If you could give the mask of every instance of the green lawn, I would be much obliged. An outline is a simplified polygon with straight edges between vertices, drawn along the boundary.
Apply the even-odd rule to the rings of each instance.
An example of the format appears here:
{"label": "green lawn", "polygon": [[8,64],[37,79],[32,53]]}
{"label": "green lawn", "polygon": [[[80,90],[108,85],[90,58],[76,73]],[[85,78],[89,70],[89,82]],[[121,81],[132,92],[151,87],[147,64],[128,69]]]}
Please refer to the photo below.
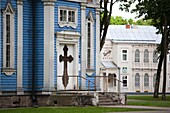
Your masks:
{"label": "green lawn", "polygon": [[99,113],[114,112],[130,111],[143,111],[142,109],[138,109],[122,108],[112,108],[108,107],[110,108],[106,107],[40,107],[38,108],[20,108],[12,109],[0,110],[0,113]]}
{"label": "green lawn", "polygon": [[[127,96],[128,99],[133,99],[137,101],[132,101],[129,100],[127,103],[129,105],[134,105],[149,106],[164,107],[170,107],[170,96],[168,95],[166,100],[164,102],[161,98],[161,96],[158,98],[153,98],[153,96],[151,95],[139,95],[135,96],[131,95],[132,96]],[[140,100],[138,101],[136,100]]]}

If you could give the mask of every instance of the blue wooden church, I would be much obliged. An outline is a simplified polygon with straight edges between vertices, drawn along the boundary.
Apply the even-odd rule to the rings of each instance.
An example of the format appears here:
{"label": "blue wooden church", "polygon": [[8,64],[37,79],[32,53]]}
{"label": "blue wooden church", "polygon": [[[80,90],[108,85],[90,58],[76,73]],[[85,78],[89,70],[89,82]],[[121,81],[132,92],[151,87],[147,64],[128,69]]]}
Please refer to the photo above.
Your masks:
{"label": "blue wooden church", "polygon": [[99,45],[100,37],[100,9],[99,0],[0,0],[0,46],[0,66],[1,70],[0,77],[0,98],[1,102],[10,97],[14,105],[19,100],[26,100],[27,97],[22,96],[32,96],[33,100],[38,96],[52,95],[54,92],[64,90],[87,90],[89,87],[92,91],[96,88],[99,89],[99,83],[95,81],[98,75],[99,77],[100,55]]}

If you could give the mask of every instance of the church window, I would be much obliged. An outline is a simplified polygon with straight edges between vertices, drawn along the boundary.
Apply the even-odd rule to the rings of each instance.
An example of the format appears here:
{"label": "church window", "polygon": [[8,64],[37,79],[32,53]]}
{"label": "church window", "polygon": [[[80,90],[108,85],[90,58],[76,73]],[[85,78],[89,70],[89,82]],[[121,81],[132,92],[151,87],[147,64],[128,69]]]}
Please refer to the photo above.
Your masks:
{"label": "church window", "polygon": [[140,53],[139,49],[136,49],[135,54],[135,62],[140,62]]}
{"label": "church window", "polygon": [[123,76],[122,79],[123,83],[123,87],[127,87],[127,76]]}
{"label": "church window", "polygon": [[156,52],[156,49],[153,53],[153,63],[157,63],[157,60],[158,56]]}
{"label": "church window", "polygon": [[139,73],[136,73],[135,76],[135,86],[138,87],[140,86],[140,77]]}
{"label": "church window", "polygon": [[127,73],[127,67],[122,67],[122,73]]}
{"label": "church window", "polygon": [[154,74],[153,79],[153,87],[155,87],[156,78],[156,74]]}
{"label": "church window", "polygon": [[3,67],[2,71],[5,73],[6,72],[10,72],[8,71],[12,72],[14,70],[12,70],[14,67],[14,10],[10,2],[8,2],[5,9],[3,11],[2,9],[3,15]]}
{"label": "church window", "polygon": [[60,6],[59,9],[59,14],[58,12],[59,16],[58,14],[59,19],[58,23],[59,21],[59,25],[60,27],[64,27],[64,26],[76,28],[77,26],[77,8],[63,7]]}
{"label": "church window", "polygon": [[144,85],[145,87],[149,87],[149,75],[146,73],[144,76]]}
{"label": "church window", "polygon": [[88,70],[89,69],[93,69],[94,61],[94,52],[93,47],[94,43],[93,45],[94,41],[94,37],[93,36],[94,32],[93,34],[94,26],[93,28],[94,23],[92,13],[90,10],[88,17],[87,18],[87,63],[86,61],[87,65],[86,64]]}
{"label": "church window", "polygon": [[144,60],[145,64],[147,62],[149,62],[149,53],[148,49],[145,49],[144,52]]}
{"label": "church window", "polygon": [[122,50],[122,61],[127,61],[128,57],[127,59],[127,52],[128,54],[127,50]]}

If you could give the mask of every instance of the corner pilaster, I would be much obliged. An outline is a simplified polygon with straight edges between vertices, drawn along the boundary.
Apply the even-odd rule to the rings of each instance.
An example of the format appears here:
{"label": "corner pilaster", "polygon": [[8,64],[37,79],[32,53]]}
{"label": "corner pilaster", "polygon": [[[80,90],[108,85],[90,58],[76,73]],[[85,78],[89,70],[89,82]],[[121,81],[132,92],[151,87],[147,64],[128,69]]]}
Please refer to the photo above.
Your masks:
{"label": "corner pilaster", "polygon": [[[81,75],[82,77],[86,77],[86,67],[85,69],[86,65],[86,4],[82,3],[81,6],[81,50],[82,48],[81,53]],[[81,84],[82,88],[84,86],[86,86],[86,81],[83,79],[81,79]]]}
{"label": "corner pilaster", "polygon": [[[100,76],[100,10],[98,7],[96,10],[96,76]],[[96,84],[98,86],[100,86],[100,81],[97,81]]]}
{"label": "corner pilaster", "polygon": [[17,31],[17,95],[20,95],[24,94],[23,90],[22,86],[23,88],[23,72],[22,74],[23,66],[23,1],[21,0],[17,0],[17,12],[18,10],[17,17],[18,17],[17,20],[18,25],[16,26],[18,26]]}
{"label": "corner pilaster", "polygon": [[47,93],[51,94],[50,92],[54,90],[54,7],[56,0],[43,0],[44,4],[44,92],[42,93],[47,94]]}

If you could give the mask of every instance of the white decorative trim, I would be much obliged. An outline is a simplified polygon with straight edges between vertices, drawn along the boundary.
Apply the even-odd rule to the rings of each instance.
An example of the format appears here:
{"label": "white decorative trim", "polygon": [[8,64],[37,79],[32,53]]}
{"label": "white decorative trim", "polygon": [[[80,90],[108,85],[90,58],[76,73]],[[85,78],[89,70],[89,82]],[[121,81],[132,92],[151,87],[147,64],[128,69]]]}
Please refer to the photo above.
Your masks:
{"label": "white decorative trim", "polygon": [[[73,74],[74,76],[78,76],[78,65],[79,67],[78,60],[78,41],[80,37],[80,33],[71,31],[60,31],[62,32],[57,32],[56,35],[57,39],[56,48],[56,52],[59,52],[61,47],[61,45],[67,44],[65,45],[72,45],[74,50],[73,53],[73,58],[74,58],[73,62],[72,62],[74,66],[73,70]],[[57,86],[57,89],[61,89],[61,86]],[[56,56],[59,57],[59,54]],[[56,74],[59,76],[62,76],[60,75]],[[58,69],[56,70],[59,70],[59,66]],[[58,82],[58,79],[57,80]]]}
{"label": "white decorative trim", "polygon": [[[86,25],[86,47],[87,47],[88,41],[87,37],[88,39],[88,23],[90,23],[91,27],[90,25],[91,30],[90,28],[91,32],[90,30],[91,34],[91,39],[90,37],[91,41],[90,39],[91,45],[90,43],[91,47],[91,49],[90,47],[91,51],[90,55],[91,53],[90,60],[90,68],[87,68],[87,59],[86,62],[86,68],[89,69],[93,69],[94,67],[94,20],[93,15],[91,11],[89,11],[89,14],[86,19],[87,24]],[[86,55],[86,60],[87,58],[87,54]],[[86,52],[87,52],[87,48],[86,48]],[[88,20],[89,19],[91,20]]]}
{"label": "white decorative trim", "polygon": [[[100,74],[100,9],[96,9],[96,76],[99,76]],[[98,83],[97,86],[99,86]]]}
{"label": "white decorative trim", "polygon": [[62,32],[58,32],[56,33],[57,37],[68,39],[72,40],[73,39],[78,39],[80,35],[80,33],[71,31],[60,31]]}
{"label": "white decorative trim", "polygon": [[[3,68],[6,68],[1,71],[7,75],[11,75],[15,72],[14,67],[14,29],[15,31],[14,26],[14,9],[12,7],[10,2],[8,2],[5,9],[1,12],[3,12]],[[10,15],[10,67],[6,67],[6,15]],[[8,11],[10,12],[7,12]]]}
{"label": "white decorative trim", "polygon": [[[81,75],[82,77],[86,77],[86,68],[83,67],[86,67],[86,5],[82,3],[81,6]],[[81,86],[85,86],[86,85],[86,81],[83,79],[81,79]]]}
{"label": "white decorative trim", "polygon": [[[59,6],[58,9],[58,23],[60,27],[66,27],[64,26],[69,27],[76,28],[78,25],[78,9],[76,8],[67,7]],[[75,22],[68,22],[68,11],[74,11],[75,13]],[[60,10],[66,10],[67,12],[67,14],[66,21],[60,21]]]}
{"label": "white decorative trim", "polygon": [[22,80],[23,76],[22,78],[23,72],[22,74],[23,68],[23,3],[21,0],[16,2],[18,3],[17,6],[18,11],[17,15],[18,19],[17,21],[18,25],[17,36],[18,34],[17,41],[17,93],[18,95],[23,94],[22,89],[22,84],[23,86]]}
{"label": "white decorative trim", "polygon": [[[54,90],[54,6],[52,5],[44,5],[44,90],[46,91],[50,91]],[[48,3],[55,2],[55,0],[44,0],[44,2]]]}

